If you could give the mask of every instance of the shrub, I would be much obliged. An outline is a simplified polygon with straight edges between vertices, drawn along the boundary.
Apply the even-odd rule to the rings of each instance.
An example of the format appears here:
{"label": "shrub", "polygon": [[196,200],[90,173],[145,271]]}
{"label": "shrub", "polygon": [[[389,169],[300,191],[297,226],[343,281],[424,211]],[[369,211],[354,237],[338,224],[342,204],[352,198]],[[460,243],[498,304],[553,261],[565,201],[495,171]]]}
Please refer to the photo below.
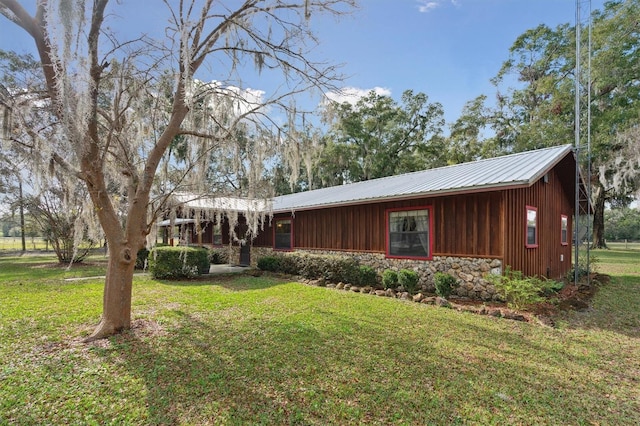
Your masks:
{"label": "shrub", "polygon": [[398,274],[397,272],[393,270],[388,269],[383,272],[382,279],[382,283],[385,289],[394,288],[398,286]]}
{"label": "shrub", "polygon": [[260,270],[274,272],[278,272],[280,265],[279,258],[275,256],[266,256],[261,258],[257,262],[257,266]]}
{"label": "shrub", "polygon": [[417,272],[413,270],[403,269],[398,272],[398,283],[408,292],[412,293],[416,290],[418,282],[419,277]]}
{"label": "shrub", "polygon": [[371,266],[365,265],[361,265],[359,268],[359,284],[365,286],[377,286],[377,273]]}
{"label": "shrub", "polygon": [[228,257],[228,253],[226,249],[222,248],[213,248],[208,251],[209,260],[211,264],[226,264],[229,262]]}
{"label": "shrub", "polygon": [[151,250],[148,260],[149,271],[153,278],[159,279],[170,278],[190,278],[204,273],[208,273],[210,267],[207,249],[203,248],[185,247],[156,247]]}
{"label": "shrub", "polygon": [[457,280],[452,275],[445,273],[439,272],[435,272],[434,279],[435,291],[437,295],[446,299],[450,296],[454,288],[457,284]]}
{"label": "shrub", "polygon": [[300,272],[299,263],[295,255],[281,254],[277,256],[279,261],[279,272],[291,275],[299,275]]}
{"label": "shrub", "polygon": [[308,279],[313,279],[324,278],[326,272],[328,268],[328,259],[323,256],[319,256],[306,255],[302,256],[298,256],[299,263],[300,269],[300,274],[304,277]]}
{"label": "shrub", "polygon": [[328,281],[350,283],[351,284],[359,284],[360,270],[358,261],[350,257],[332,256],[328,258],[325,274],[325,277]]}
{"label": "shrub", "polygon": [[135,269],[143,270],[145,268],[149,254],[149,250],[146,248],[141,248],[137,253],[136,261],[135,265]]}
{"label": "shrub", "polygon": [[509,307],[516,309],[521,309],[533,304],[543,301],[544,299],[541,295],[551,287],[553,282],[539,279],[534,277],[524,277],[521,271],[512,271],[507,267],[503,276],[489,274],[485,278],[494,285],[498,294],[504,299]]}

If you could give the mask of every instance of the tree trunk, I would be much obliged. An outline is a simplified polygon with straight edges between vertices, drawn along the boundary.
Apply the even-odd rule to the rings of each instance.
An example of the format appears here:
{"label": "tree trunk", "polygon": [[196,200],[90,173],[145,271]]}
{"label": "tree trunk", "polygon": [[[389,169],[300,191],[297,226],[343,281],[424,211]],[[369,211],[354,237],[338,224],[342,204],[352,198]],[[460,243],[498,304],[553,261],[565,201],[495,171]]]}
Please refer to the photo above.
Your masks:
{"label": "tree trunk", "polygon": [[137,252],[125,245],[114,247],[110,245],[109,249],[108,264],[103,297],[103,312],[101,320],[96,329],[84,342],[88,342],[104,338],[113,335],[130,328],[131,324],[131,312],[132,284]]}
{"label": "tree trunk", "polygon": [[592,248],[597,248],[604,249],[608,248],[604,236],[604,221],[605,199],[605,190],[601,183],[598,182],[595,197],[593,208],[594,208],[592,243]]}

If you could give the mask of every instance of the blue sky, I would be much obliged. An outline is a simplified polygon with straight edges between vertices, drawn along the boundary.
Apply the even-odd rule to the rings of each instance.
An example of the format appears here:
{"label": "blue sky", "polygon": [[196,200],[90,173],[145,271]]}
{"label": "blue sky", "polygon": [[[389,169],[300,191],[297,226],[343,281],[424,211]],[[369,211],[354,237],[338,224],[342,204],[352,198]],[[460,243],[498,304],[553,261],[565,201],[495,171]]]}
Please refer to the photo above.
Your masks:
{"label": "blue sky", "polygon": [[[321,40],[317,56],[344,65],[341,70],[348,78],[343,85],[364,92],[375,88],[397,99],[406,88],[427,94],[431,102],[439,102],[443,105],[447,122],[451,123],[459,116],[464,103],[482,94],[492,97],[494,92],[489,80],[498,72],[503,61],[508,58],[508,49],[520,34],[543,23],[553,27],[563,23],[575,24],[576,0],[361,0],[360,10],[336,23],[333,19],[322,18],[312,22]],[[0,50],[33,51],[32,41],[2,17],[0,23]],[[150,1],[132,0],[121,6],[135,10],[136,29],[165,23],[158,10],[164,7],[158,0],[158,9],[149,7]],[[128,31],[132,31],[132,25],[123,12],[122,17],[111,22],[114,27],[121,25]],[[592,9],[602,8],[603,0],[592,0]],[[260,89],[260,79],[249,83],[253,89]],[[588,0],[580,0],[586,7],[582,10],[588,10]],[[112,7],[119,7],[114,0]]]}
{"label": "blue sky", "polygon": [[[553,28],[562,23],[575,24],[576,0],[394,0],[363,0],[361,9],[354,18],[346,18],[339,27],[320,33],[327,44],[323,47],[338,62],[345,63],[344,73],[351,75],[346,85],[360,89],[385,88],[396,100],[406,88],[427,94],[430,100],[440,102],[444,107],[447,123],[457,119],[465,103],[484,93],[493,97],[494,89],[490,82],[508,56],[510,47],[520,34],[543,23]],[[593,10],[602,7],[602,1],[593,0],[592,5]],[[585,4],[588,11],[588,1],[581,0]]]}

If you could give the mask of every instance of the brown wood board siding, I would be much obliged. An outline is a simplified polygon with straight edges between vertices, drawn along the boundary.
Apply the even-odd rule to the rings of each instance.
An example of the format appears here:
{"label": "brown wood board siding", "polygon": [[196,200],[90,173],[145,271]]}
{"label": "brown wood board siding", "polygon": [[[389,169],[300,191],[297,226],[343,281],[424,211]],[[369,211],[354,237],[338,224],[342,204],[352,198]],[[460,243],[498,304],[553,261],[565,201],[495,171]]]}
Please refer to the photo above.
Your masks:
{"label": "brown wood board siding", "polygon": [[501,257],[503,253],[503,233],[499,231],[502,227],[502,196],[500,192],[488,192],[486,193],[470,194],[445,197],[435,199],[436,207],[436,222],[434,251],[436,255],[456,255],[479,256]]}
{"label": "brown wood board siding", "polygon": [[[500,192],[495,192],[406,200],[381,203],[374,203],[294,212],[294,248],[375,252],[385,253],[386,249],[386,209],[425,206],[432,206],[434,228],[434,255],[460,255],[501,257],[503,253],[502,212],[502,196]],[[287,217],[279,213],[276,218]],[[267,242],[265,238],[261,243]]]}
{"label": "brown wood board siding", "polygon": [[[505,218],[505,238],[506,242],[504,264],[514,270],[520,271],[529,276],[542,276],[558,279],[564,277],[571,267],[571,247],[570,242],[566,245],[561,245],[561,216],[565,215],[569,218],[568,235],[571,236],[573,207],[570,198],[566,192],[557,173],[553,170],[548,173],[548,182],[544,182],[544,177],[530,187],[505,192],[506,205]],[[537,207],[537,220],[538,246],[534,248],[526,248],[526,206]]]}

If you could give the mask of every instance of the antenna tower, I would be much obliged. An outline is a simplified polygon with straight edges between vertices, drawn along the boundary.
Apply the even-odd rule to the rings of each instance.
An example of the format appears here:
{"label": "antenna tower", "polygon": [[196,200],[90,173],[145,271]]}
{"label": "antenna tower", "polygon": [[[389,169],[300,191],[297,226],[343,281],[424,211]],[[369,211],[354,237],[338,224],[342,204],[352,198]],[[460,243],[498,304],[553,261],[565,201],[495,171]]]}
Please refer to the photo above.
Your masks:
{"label": "antenna tower", "polygon": [[[575,47],[576,51],[575,64],[575,137],[574,148],[576,155],[577,164],[575,176],[574,261],[574,282],[577,286],[581,273],[586,272],[580,269],[586,268],[587,285],[590,285],[589,279],[590,271],[590,251],[592,235],[591,225],[592,221],[591,202],[591,64],[591,11],[591,0],[576,0],[575,35]],[[581,168],[585,171],[583,176],[580,172]]]}

